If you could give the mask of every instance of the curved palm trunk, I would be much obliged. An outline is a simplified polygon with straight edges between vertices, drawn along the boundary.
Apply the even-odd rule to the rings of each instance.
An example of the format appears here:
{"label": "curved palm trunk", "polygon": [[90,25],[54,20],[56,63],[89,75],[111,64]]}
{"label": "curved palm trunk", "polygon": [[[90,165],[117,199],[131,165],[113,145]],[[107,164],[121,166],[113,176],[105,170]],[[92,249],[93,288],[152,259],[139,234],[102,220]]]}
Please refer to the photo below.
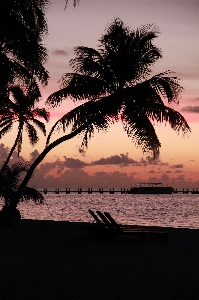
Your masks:
{"label": "curved palm trunk", "polygon": [[35,169],[48,153],[54,148],[63,142],[71,139],[77,135],[83,130],[86,129],[86,128],[88,124],[84,124],[74,131],[60,138],[53,142],[44,149],[32,164],[29,169],[27,173],[19,187],[17,191],[15,192],[14,197],[10,202],[9,208],[12,210],[16,209],[17,205],[19,202],[20,198],[23,193],[23,191],[30,179]]}
{"label": "curved palm trunk", "polygon": [[9,161],[16,147],[21,135],[23,128],[23,123],[24,122],[20,123],[17,136],[15,140],[14,144],[11,149],[7,158],[0,172],[0,173],[4,173],[3,172],[8,164]]}

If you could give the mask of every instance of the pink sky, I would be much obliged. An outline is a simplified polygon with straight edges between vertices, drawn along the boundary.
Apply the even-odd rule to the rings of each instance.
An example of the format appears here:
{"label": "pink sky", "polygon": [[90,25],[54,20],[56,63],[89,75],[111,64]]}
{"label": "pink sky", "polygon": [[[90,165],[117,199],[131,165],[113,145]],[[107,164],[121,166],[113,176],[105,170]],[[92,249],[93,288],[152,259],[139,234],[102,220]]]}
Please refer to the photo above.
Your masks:
{"label": "pink sky", "polygon": [[[49,50],[49,59],[46,66],[51,78],[47,87],[41,91],[44,99],[59,88],[58,81],[64,73],[70,72],[69,61],[73,56],[73,47],[78,46],[86,46],[97,48],[99,39],[103,33],[106,26],[117,16],[126,24],[134,29],[144,24],[154,24],[159,27],[160,34],[155,43],[162,49],[163,57],[154,68],[154,73],[171,70],[176,72],[175,76],[181,78],[181,83],[184,88],[179,107],[175,107],[186,117],[192,130],[191,136],[183,138],[181,134],[179,136],[168,127],[163,124],[156,127],[162,145],[160,157],[154,161],[138,149],[134,145],[127,137],[120,124],[113,126],[108,133],[96,133],[94,137],[90,142],[86,153],[80,154],[78,150],[82,140],[78,137],[59,146],[48,155],[33,178],[32,185],[43,187],[100,187],[128,187],[131,183],[152,180],[168,184],[174,187],[199,188],[199,51],[199,2],[195,0],[169,0],[165,1],[157,0],[81,0],[78,6],[74,9],[70,0],[66,11],[64,8],[64,0],[52,0],[52,4],[47,13],[47,19],[49,27],[49,35],[43,42]],[[43,137],[33,150],[25,137],[21,155],[25,159],[30,159],[30,153],[36,154],[35,150],[40,152],[45,147],[45,141]],[[61,106],[51,113],[51,122],[47,125],[48,130],[59,117],[73,107],[73,103],[67,100]],[[17,131],[13,131],[1,140],[2,153],[6,150],[6,146],[11,147]],[[53,138],[59,137],[56,134]]]}

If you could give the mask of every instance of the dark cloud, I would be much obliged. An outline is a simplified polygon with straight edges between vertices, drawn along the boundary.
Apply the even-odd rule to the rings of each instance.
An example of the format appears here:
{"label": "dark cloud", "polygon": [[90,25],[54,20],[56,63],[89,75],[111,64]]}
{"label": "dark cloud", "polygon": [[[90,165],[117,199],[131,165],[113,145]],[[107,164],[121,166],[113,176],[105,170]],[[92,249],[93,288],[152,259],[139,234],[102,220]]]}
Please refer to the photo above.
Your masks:
{"label": "dark cloud", "polygon": [[56,188],[66,189],[67,188],[75,189],[80,188],[87,189],[92,187],[93,189],[98,188],[96,189],[103,188],[128,188],[132,185],[130,184],[135,181],[132,175],[130,177],[125,173],[117,171],[108,173],[106,172],[97,172],[93,175],[90,175],[82,169],[74,168],[69,170],[65,170],[58,178],[52,174],[45,177],[43,177],[41,171],[40,173],[38,169],[35,173],[35,175],[30,181],[30,186],[35,186],[39,188],[47,188],[52,190]]}
{"label": "dark cloud", "polygon": [[63,167],[64,166],[68,168],[82,168],[89,165],[90,164],[85,163],[85,162],[78,159],[70,158],[66,158],[68,157],[64,156],[65,160],[63,163]]}
{"label": "dark cloud", "polygon": [[183,164],[174,164],[176,165],[172,165],[171,168],[175,168],[180,169],[178,168],[183,168]]}
{"label": "dark cloud", "polygon": [[60,56],[67,56],[71,53],[68,51],[63,50],[59,49],[55,49],[57,50],[53,50],[52,53],[53,55]]}
{"label": "dark cloud", "polygon": [[38,157],[39,153],[37,149],[34,150],[34,151],[30,153],[30,162],[33,163],[37,157]]}
{"label": "dark cloud", "polygon": [[152,170],[151,170],[147,173],[162,173],[160,171]]}
{"label": "dark cloud", "polygon": [[199,113],[199,106],[187,106],[185,107],[184,107],[180,110],[183,112],[195,113]]}
{"label": "dark cloud", "polygon": [[6,160],[7,157],[9,152],[9,148],[8,147],[4,147],[6,146],[2,143],[0,145],[0,159],[2,160]]}
{"label": "dark cloud", "polygon": [[144,159],[143,157],[140,161],[140,165],[146,166],[149,165],[157,165],[164,166],[168,166],[168,165],[167,161],[166,163],[161,161],[159,157],[159,156],[158,154],[155,158],[152,156],[148,156]]}
{"label": "dark cloud", "polygon": [[93,165],[120,165],[127,166],[131,164],[136,165],[138,164],[138,162],[128,157],[128,153],[124,154],[123,154],[111,156],[106,158],[102,158],[96,161],[94,161],[90,164]]}

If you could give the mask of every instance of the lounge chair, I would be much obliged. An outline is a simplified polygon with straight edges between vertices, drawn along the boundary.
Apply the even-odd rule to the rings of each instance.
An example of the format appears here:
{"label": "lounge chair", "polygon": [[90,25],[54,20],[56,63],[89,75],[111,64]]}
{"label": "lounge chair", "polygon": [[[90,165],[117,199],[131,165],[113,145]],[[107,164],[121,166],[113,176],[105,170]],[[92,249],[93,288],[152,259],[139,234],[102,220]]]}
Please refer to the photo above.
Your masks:
{"label": "lounge chair", "polygon": [[[94,225],[98,225],[93,227],[91,225],[89,232],[89,236],[102,239],[108,241],[114,241],[116,236],[130,236],[137,240],[141,241],[147,240],[154,241],[158,241],[161,243],[167,243],[168,241],[168,234],[165,232],[160,231],[149,228],[137,226],[135,225],[121,225],[117,223],[114,219],[108,212],[104,212],[104,214],[100,211],[96,211],[97,215],[92,211],[90,209],[89,212],[92,216],[93,217],[96,224],[92,224]],[[97,217],[100,216],[101,220]]]}
{"label": "lounge chair", "polygon": [[85,228],[89,231],[88,232],[89,237],[100,239],[108,242],[108,241],[112,242],[114,240],[115,236],[115,231],[110,222],[108,226],[106,224],[98,218],[98,217],[93,211],[89,209],[89,212],[94,219],[94,223],[90,226],[89,226]]}
{"label": "lounge chair", "polygon": [[[160,243],[168,243],[168,233],[161,231],[149,228],[136,226],[132,225],[119,225],[115,220],[108,212],[104,212],[104,214],[104,215],[111,224],[118,234],[133,234],[139,236],[140,238],[144,238],[143,237],[149,240],[159,240]],[[102,213],[98,213],[101,217]]]}

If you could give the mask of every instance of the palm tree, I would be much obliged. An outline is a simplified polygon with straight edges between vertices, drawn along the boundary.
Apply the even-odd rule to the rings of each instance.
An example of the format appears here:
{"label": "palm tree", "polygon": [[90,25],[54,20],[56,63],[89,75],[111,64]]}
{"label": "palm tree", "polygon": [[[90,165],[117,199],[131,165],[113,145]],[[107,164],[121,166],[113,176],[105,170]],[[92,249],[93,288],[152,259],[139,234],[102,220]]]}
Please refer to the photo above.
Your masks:
{"label": "palm tree", "polygon": [[153,40],[157,37],[158,31],[154,26],[146,25],[135,31],[126,26],[120,19],[115,19],[109,26],[100,40],[100,45],[98,50],[86,47],[79,47],[75,48],[75,53],[76,57],[69,62],[74,72],[65,74],[62,78],[62,84],[61,89],[50,96],[47,101],[50,106],[56,106],[60,104],[64,98],[72,98],[74,101],[81,100],[85,102],[65,115],[55,123],[48,137],[47,142],[49,142],[52,132],[56,129],[62,126],[64,131],[67,126],[72,125],[72,132],[84,124],[88,124],[84,131],[84,135],[82,146],[87,146],[88,140],[94,133],[94,129],[101,130],[107,129],[112,122],[120,121],[124,124],[124,129],[127,133],[143,151],[152,151],[155,156],[159,151],[161,145],[154,128],[153,124],[155,121],[168,123],[174,131],[187,133],[190,129],[184,117],[170,106],[165,105],[164,100],[166,99],[169,104],[178,104],[179,95],[182,89],[177,78],[171,76],[170,71],[165,72],[151,76],[152,68],[156,61],[162,57],[161,50],[153,44]]}
{"label": "palm tree", "polygon": [[45,110],[47,109],[35,107],[35,103],[39,101],[41,96],[38,86],[34,83],[29,86],[25,91],[19,86],[14,86],[10,87],[10,91],[12,95],[12,100],[10,99],[7,106],[4,108],[0,109],[0,138],[11,130],[15,122],[19,123],[18,124],[18,131],[17,136],[8,156],[1,170],[3,172],[11,157],[15,149],[17,148],[18,156],[21,151],[22,143],[22,134],[25,127],[31,145],[35,145],[39,139],[35,126],[38,127],[46,136],[46,131],[44,123],[37,119],[42,118],[48,122],[49,118],[49,113]]}
{"label": "palm tree", "polygon": [[[170,104],[177,104],[179,95],[182,89],[177,78],[171,76],[169,71],[157,75],[151,76],[151,68],[158,59],[162,57],[161,52],[152,42],[157,36],[157,30],[150,26],[145,26],[134,31],[127,27],[120,19],[116,19],[110,25],[100,40],[101,44],[98,51],[94,49],[85,47],[76,47],[75,52],[76,57],[69,62],[75,72],[65,74],[62,78],[62,85],[60,90],[54,93],[48,98],[47,103],[51,106],[56,106],[60,104],[64,98],[72,98],[74,101],[83,100],[83,103],[65,115],[59,120],[53,126],[47,139],[47,145],[30,167],[10,204],[15,209],[22,193],[38,164],[42,161],[49,151],[63,142],[72,138],[83,131],[83,138],[82,147],[87,146],[88,140],[94,133],[94,129],[101,130],[106,130],[114,122],[120,121],[124,124],[124,128],[128,135],[133,138],[139,147],[144,151],[152,151],[154,156],[158,153],[161,145],[156,133],[153,125],[154,121],[169,123],[172,129],[178,132],[182,131],[185,134],[190,132],[190,128],[183,116],[171,107],[164,104],[166,98]],[[63,127],[64,132],[67,127],[73,126],[71,132],[50,143],[50,138],[54,130],[59,129]]]}
{"label": "palm tree", "polygon": [[41,0],[2,0],[0,4],[0,81],[0,101],[4,103],[8,93],[8,88],[10,84],[13,84],[17,77],[23,80],[27,83],[37,78],[42,84],[47,84],[49,76],[43,65],[47,58],[47,49],[42,44],[42,39],[47,33],[47,23],[45,17],[45,12],[49,1]]}
{"label": "palm tree", "polygon": [[[4,213],[5,209],[7,214],[7,208],[9,208],[9,205],[12,198],[19,186],[24,172],[27,172],[29,168],[28,164],[20,162],[14,164],[10,167],[7,165],[4,169],[4,171],[0,173],[0,197],[4,199],[5,203],[3,210]],[[44,200],[44,198],[42,194],[35,189],[34,188],[26,187],[23,191],[23,192],[20,198],[20,201],[24,201],[33,200],[36,204],[37,202],[41,204],[42,204]],[[14,217],[20,218],[20,214],[18,210],[13,210],[12,212]],[[0,214],[3,215],[3,213]]]}
{"label": "palm tree", "polygon": [[[4,105],[7,97],[9,85],[14,83],[16,79],[21,79],[28,83],[34,79],[38,79],[42,84],[46,85],[48,81],[49,77],[47,70],[43,67],[48,57],[46,48],[42,43],[43,38],[47,35],[48,31],[47,20],[46,22],[45,14],[51,2],[50,0],[1,0],[0,3],[0,105]],[[73,0],[74,7],[79,1],[77,0]],[[66,6],[69,0],[65,0],[65,4]]]}

